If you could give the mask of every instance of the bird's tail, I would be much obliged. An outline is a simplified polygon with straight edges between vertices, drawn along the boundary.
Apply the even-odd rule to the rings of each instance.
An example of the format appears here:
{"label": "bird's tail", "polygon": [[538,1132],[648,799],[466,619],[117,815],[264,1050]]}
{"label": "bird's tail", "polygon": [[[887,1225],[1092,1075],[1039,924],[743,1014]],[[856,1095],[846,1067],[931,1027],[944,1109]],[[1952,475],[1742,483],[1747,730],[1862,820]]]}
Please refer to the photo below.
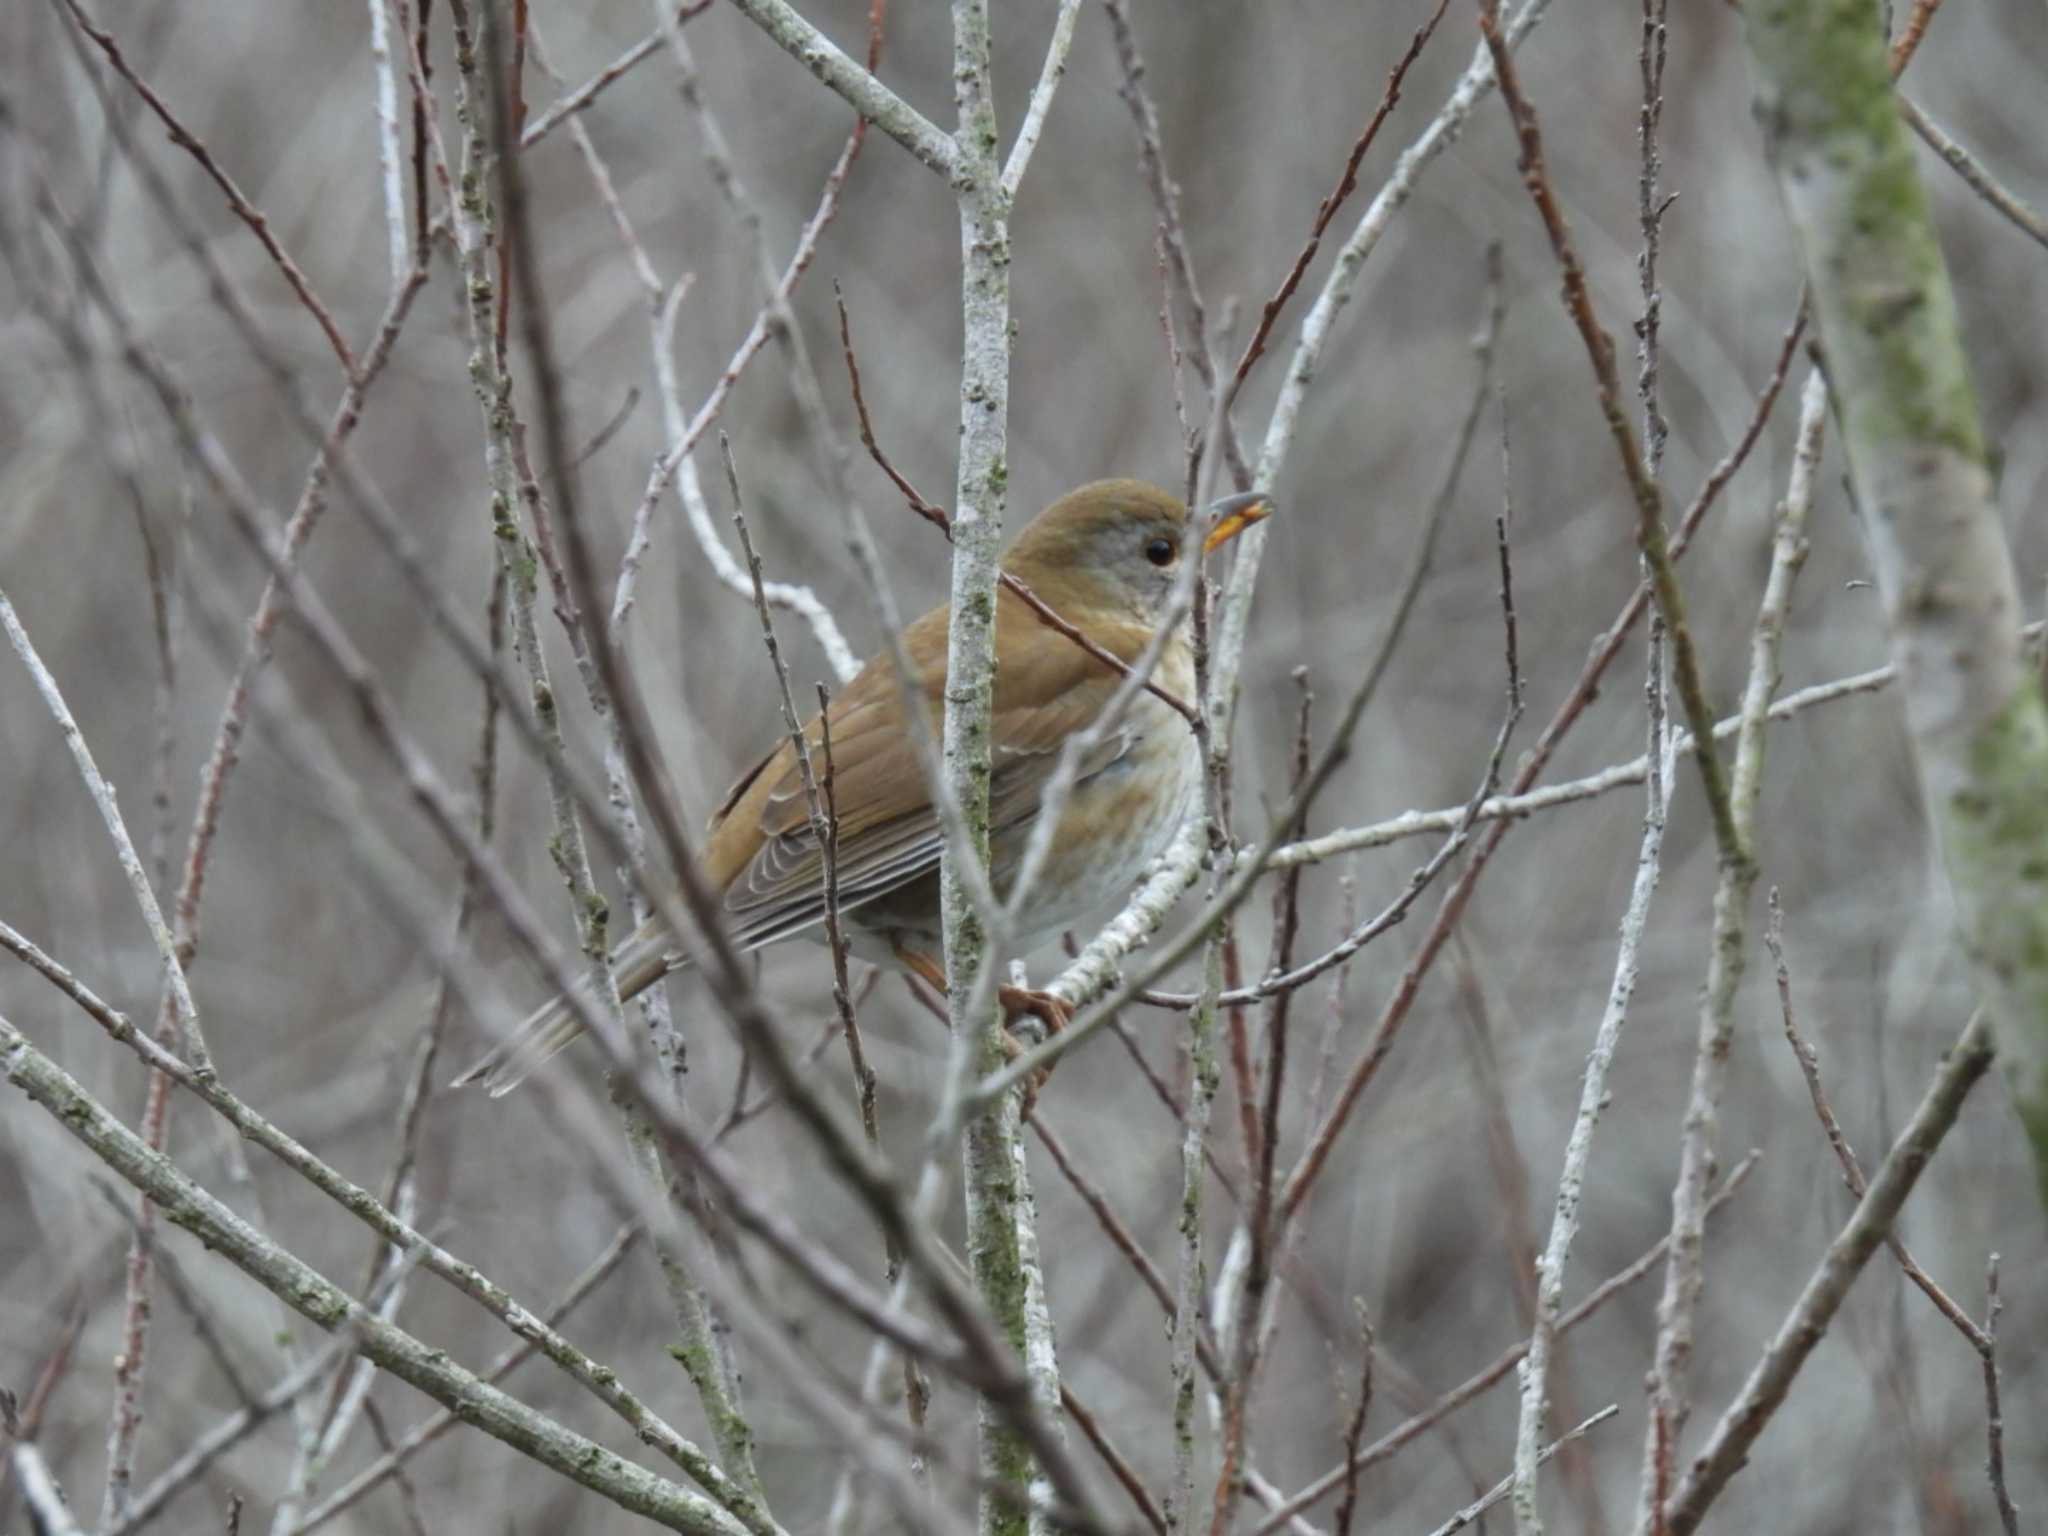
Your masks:
{"label": "bird's tail", "polygon": [[[568,996],[557,996],[530,1015],[511,1035],[453,1081],[450,1087],[462,1087],[481,1080],[491,1098],[503,1096],[519,1086],[532,1072],[574,1041],[584,1028]],[[611,959],[621,1001],[631,999],[684,961],[667,929],[651,919],[632,934]]]}

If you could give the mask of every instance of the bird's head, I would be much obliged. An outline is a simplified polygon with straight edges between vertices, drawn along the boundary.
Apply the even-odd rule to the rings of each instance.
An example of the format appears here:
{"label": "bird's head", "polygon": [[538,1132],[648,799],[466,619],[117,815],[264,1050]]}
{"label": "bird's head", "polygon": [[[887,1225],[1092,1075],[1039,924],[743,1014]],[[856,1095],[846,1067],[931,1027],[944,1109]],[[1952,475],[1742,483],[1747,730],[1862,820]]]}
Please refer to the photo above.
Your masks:
{"label": "bird's head", "polygon": [[1271,512],[1271,501],[1261,494],[1228,497],[1210,506],[1210,517],[1191,520],[1184,504],[1170,493],[1140,480],[1120,479],[1094,482],[1062,496],[1026,525],[1004,558],[1003,565],[1057,611],[1074,616],[1092,611],[1150,625],[1158,622],[1169,608],[1192,538],[1206,525],[1206,547],[1211,553]]}

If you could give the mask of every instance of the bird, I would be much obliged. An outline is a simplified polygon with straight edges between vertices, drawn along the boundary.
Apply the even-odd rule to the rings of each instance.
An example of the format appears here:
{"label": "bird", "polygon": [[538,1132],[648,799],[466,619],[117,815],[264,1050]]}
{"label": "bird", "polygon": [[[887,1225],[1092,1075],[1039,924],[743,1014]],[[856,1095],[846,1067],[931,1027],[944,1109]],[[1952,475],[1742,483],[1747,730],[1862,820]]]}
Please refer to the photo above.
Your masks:
{"label": "bird", "polygon": [[[905,710],[922,705],[937,733],[944,702],[950,609],[942,605],[912,622],[901,635],[908,687],[891,648],[872,658],[802,731],[815,760],[829,731],[837,900],[848,953],[944,987],[939,865],[945,839]],[[1271,513],[1271,499],[1256,493],[1223,498],[1199,521],[1174,494],[1138,479],[1107,479],[1084,485],[1056,499],[1021,529],[1001,559],[1001,569],[1097,646],[1129,667],[1170,617],[1195,536],[1212,553]],[[1204,765],[1189,718],[1150,691],[1140,691],[1085,756],[1005,947],[1021,956],[1128,891],[1177,834],[1201,798]],[[997,588],[989,798],[990,880],[1005,901],[1066,741],[1094,724],[1125,676],[1044,621],[1005,583]],[[735,783],[714,812],[698,866],[721,901],[731,940],[744,953],[799,934],[823,940],[826,911],[823,858],[794,741],[787,734]],[[558,995],[454,1083],[483,1082],[492,1097],[509,1091],[581,1032],[574,1006]],[[685,961],[672,931],[652,917],[620,944],[611,961],[621,999],[631,998]],[[1185,611],[1162,646],[1152,681],[1179,700],[1194,697],[1195,670]],[[998,998],[1008,1018],[1032,1013],[1057,1032],[1070,1009],[1054,994],[1003,986]]]}

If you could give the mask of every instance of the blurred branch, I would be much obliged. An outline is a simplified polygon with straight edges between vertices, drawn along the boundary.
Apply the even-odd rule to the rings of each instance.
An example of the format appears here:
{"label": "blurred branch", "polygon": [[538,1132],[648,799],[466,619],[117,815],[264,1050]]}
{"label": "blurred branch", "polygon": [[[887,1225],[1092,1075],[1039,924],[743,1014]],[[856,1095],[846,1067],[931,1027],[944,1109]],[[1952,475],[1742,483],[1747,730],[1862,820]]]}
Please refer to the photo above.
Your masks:
{"label": "blurred branch", "polygon": [[[1844,1182],[1854,1199],[1861,1200],[1868,1192],[1868,1180],[1835,1115],[1820,1079],[1818,1053],[1801,1037],[1792,1003],[1791,982],[1782,942],[1783,913],[1774,887],[1768,897],[1769,917],[1764,937],[1774,961],[1784,1032],[1806,1084],[1829,1147],[1842,1167]],[[1989,1354],[1990,1340],[1987,1331],[1978,1327],[1938,1283],[1917,1263],[1894,1231],[1884,1238],[1903,1274],[1919,1288],[1980,1357]]]}
{"label": "blurred branch", "polygon": [[4,590],[0,590],[0,624],[56,723],[84,785],[113,843],[118,859],[158,951],[186,1050],[196,1070],[210,1077],[214,1071],[174,938],[116,804],[114,791],[101,773],[56,681],[37,652]]}
{"label": "blurred branch", "polygon": [[[1997,1292],[1997,1254],[1991,1255],[1987,1276],[1987,1321],[1981,1328],[1913,1256],[1895,1230],[1887,1230],[1883,1239],[1903,1274],[1921,1291],[1978,1355],[1984,1375],[1987,1404],[1987,1468],[1992,1489],[2007,1536],[2017,1536],[2017,1517],[2005,1485],[1996,1352],[1996,1324],[2000,1305]],[[1860,1201],[1868,1194],[1868,1182],[1860,1162],[1842,1129],[1820,1079],[1818,1053],[1800,1034],[1792,1001],[1791,980],[1782,942],[1783,913],[1774,887],[1768,896],[1769,917],[1764,940],[1774,959],[1784,1032],[1802,1074],[1827,1141],[1842,1169],[1844,1181],[1852,1196]]]}
{"label": "blurred branch", "polygon": [[[1494,87],[1495,65],[1482,46],[1431,122],[1407,147],[1339,251],[1303,324],[1271,415],[1251,484],[1269,488],[1277,483],[1292,447],[1300,412],[1341,313],[1353,293],[1364,264],[1431,164],[1458,139],[1476,106]],[[1252,592],[1266,537],[1266,525],[1258,525],[1235,541],[1238,553],[1219,608],[1217,623],[1217,693],[1209,703],[1219,734],[1229,737],[1248,626]],[[1523,0],[1507,24],[1506,44],[1515,47],[1540,22],[1550,0]]]}
{"label": "blurred branch", "polygon": [[[1517,1484],[1517,1474],[1511,1474],[1497,1483],[1485,1494],[1435,1529],[1431,1536],[1448,1536],[1480,1521],[1488,1510],[1507,1498]],[[1619,1412],[1619,1405],[1609,1405],[1582,1422],[1542,1450],[1536,1459],[1537,1466],[1547,1462],[1562,1449]]]}
{"label": "blurred branch", "polygon": [[[457,1414],[445,1409],[413,1426],[391,1449],[305,1515],[293,1529],[293,1536],[304,1536],[347,1509],[388,1478],[397,1475],[407,1460],[457,1422]],[[643,1229],[631,1224],[621,1229],[543,1317],[549,1327],[558,1326],[567,1315],[615,1270],[631,1249]],[[481,1376],[486,1383],[495,1385],[540,1348],[537,1342],[529,1339],[503,1353]]]}
{"label": "blurred branch", "polygon": [[1613,343],[1593,310],[1584,270],[1547,170],[1540,127],[1533,107],[1522,92],[1512,58],[1513,26],[1504,32],[1499,23],[1499,0],[1482,0],[1480,29],[1499,76],[1503,99],[1516,132],[1519,148],[1518,169],[1543,222],[1562,274],[1564,304],[1582,339],[1594,376],[1597,400],[1630,488],[1636,514],[1637,544],[1649,568],[1651,590],[1667,628],[1676,687],[1694,737],[1696,758],[1722,861],[1740,867],[1754,857],[1735,820],[1725,775],[1711,744],[1711,718],[1664,521],[1663,498],[1625,412]]}
{"label": "blurred branch", "polygon": [[[522,152],[532,147],[561,124],[587,109],[603,91],[663,46],[670,22],[663,24],[581,85],[563,94],[545,111],[524,126],[519,139],[519,147]],[[673,24],[679,26],[709,10],[716,0],[691,0],[675,9]]]}
{"label": "blurred branch", "polygon": [[1904,94],[1895,97],[1898,109],[1907,124],[1984,202],[2037,243],[2048,247],[2048,221],[1991,175],[1976,158]]}
{"label": "blurred branch", "polygon": [[[611,790],[609,804],[617,839],[632,855],[629,877],[646,881],[645,840],[633,805],[619,710],[592,651],[612,652],[620,637],[597,629],[595,603],[579,611],[553,557],[545,498],[525,464],[523,437],[512,404],[509,370],[493,377],[476,271],[493,243],[492,202],[480,195],[465,254],[471,270],[472,362],[487,420],[486,463],[496,484],[516,467],[591,703],[615,736],[607,759]],[[739,1401],[737,1367],[722,1354],[714,1317],[678,1246],[665,1230],[655,1232],[655,1247],[681,1337],[675,1353],[696,1387],[730,1488],[717,1496],[752,1531],[777,1533],[753,1458],[754,1432]],[[546,452],[561,497],[573,472],[542,313],[545,305],[526,202],[523,167],[516,158],[502,162],[505,274],[517,274],[525,339],[537,379]],[[599,1005],[615,1028],[624,1025],[622,1004],[606,951],[607,905],[596,889],[566,772],[551,767],[550,782],[556,829],[550,848],[567,885]],[[560,728],[534,621],[534,561],[515,558],[499,502],[496,550],[510,580],[518,648],[530,678],[537,713],[559,751]],[[495,143],[510,143],[517,132],[498,82],[503,50],[496,24],[486,17],[486,56],[494,67],[489,86],[477,79],[473,55],[458,53],[471,138],[464,165],[474,171],[489,155],[478,123],[488,113]],[[653,1128],[628,1092],[615,1092],[628,1145],[653,1195],[684,1203],[665,1169]],[[673,1066],[682,1056],[664,1001],[657,992],[641,1013],[662,1056]],[[580,122],[572,128],[630,251],[639,250]],[[464,0],[453,0],[458,38],[464,30]],[[511,425],[511,442],[497,442],[501,419]],[[563,517],[576,515],[565,499]],[[501,463],[508,449],[514,465]]]}
{"label": "blurred branch", "polygon": [[1913,58],[1943,0],[1914,0],[1906,24],[1890,47],[1888,61],[1891,73],[1894,79],[1901,74]]}
{"label": "blurred branch", "polygon": [[392,64],[390,38],[390,14],[385,0],[367,0],[379,171],[382,185],[391,281],[394,292],[403,287],[412,268],[411,243],[407,222],[396,77]]}
{"label": "blurred branch", "polygon": [[1987,1442],[1987,1475],[2005,1536],[2019,1536],[2018,1514],[2007,1487],[2003,1451],[2003,1418],[1999,1392],[2000,1372],[1996,1355],[1998,1321],[2002,1308],[1999,1293],[1999,1255],[1994,1252],[1988,1258],[1986,1272],[1987,1307],[1982,1364],[1986,1404]]}
{"label": "blurred branch", "polygon": [[0,1388],[0,1429],[11,1444],[8,1463],[40,1536],[86,1536],[84,1531],[73,1516],[61,1487],[32,1435],[24,1434],[18,1420],[15,1400],[12,1393]]}
{"label": "blurred branch", "polygon": [[[353,370],[328,425],[323,428],[273,352],[209,246],[187,220],[163,179],[130,141],[129,128],[112,103],[105,103],[110,134],[198,261],[218,302],[277,380],[301,428],[320,448],[278,544],[285,562],[297,559],[328,503],[328,477],[362,414],[368,390],[383,370],[426,273],[417,267],[393,295],[361,365]],[[228,782],[239,760],[251,685],[271,660],[277,626],[285,610],[282,583],[272,578],[259,600],[223,706],[222,718],[205,763],[180,880],[172,906],[177,959],[187,974],[198,957],[202,897]],[[141,1396],[148,1338],[154,1210],[139,1203],[127,1270],[122,1346],[116,1361],[116,1400],[110,1432],[105,1516],[112,1519],[125,1504],[135,1440],[142,1417]],[[93,371],[90,342],[71,307],[46,302],[37,311],[75,362],[89,405],[104,415],[104,398]],[[142,1118],[144,1138],[159,1151],[169,1143],[168,1082],[159,1074],[150,1075]],[[37,188],[41,206],[63,236],[88,286],[96,281],[79,226],[67,219],[46,183]],[[159,837],[168,825],[168,696],[159,693]],[[170,675],[168,600],[152,544],[151,575],[166,686]],[[157,1025],[160,1038],[171,1041],[180,1022],[176,987],[166,990]],[[131,486],[140,513],[140,480],[131,475]],[[115,462],[127,472],[117,436]],[[12,233],[0,230],[13,254]]]}
{"label": "blurred branch", "polygon": [[1999,515],[1951,287],[1928,205],[1893,99],[1884,39],[1876,14],[1838,17],[1814,0],[1795,0],[1752,21],[1747,30],[1768,150],[1802,246],[1870,558],[1902,677],[1913,750],[1955,894],[1957,928],[2028,1138],[2044,1205],[2048,1203],[2048,860],[2042,789],[2048,782],[2048,723],[2038,675],[2020,654],[2020,592]]}
{"label": "blurred branch", "polygon": [[1839,1233],[1765,1349],[1737,1397],[1723,1413],[1703,1449],[1690,1460],[1674,1494],[1662,1510],[1661,1523],[1674,1536],[1691,1536],[1782,1404],[1801,1366],[1822,1338],[1856,1276],[1882,1242],[1898,1212],[1958,1114],[1969,1091],[1990,1066],[1994,1055],[1986,1010],[1974,1014],[1939,1069],[1903,1133],[1887,1155],[1852,1217]]}
{"label": "blurred branch", "polygon": [[[1312,1506],[1361,1472],[1384,1461],[1513,1372],[1527,1356],[1529,1341],[1524,1339],[1509,1347],[1479,1372],[1432,1404],[1310,1483],[1279,1506],[1252,1532],[1252,1536],[1275,1536],[1290,1515]],[[1615,1273],[1559,1318],[1557,1332],[1561,1336],[1569,1333],[1620,1293],[1648,1275],[1670,1251],[1668,1234],[1625,1268]],[[1721,1209],[1753,1172],[1762,1154],[1752,1151],[1732,1170],[1708,1204],[1709,1218]]]}
{"label": "blurred branch", "polygon": [[348,1330],[364,1356],[437,1400],[476,1427],[634,1513],[691,1536],[736,1536],[747,1529],[710,1500],[628,1462],[481,1381],[448,1357],[376,1315],[300,1260],[256,1231],[214,1197],[155,1154],[5,1020],[0,1018],[0,1064],[10,1081],[126,1180],[158,1202],[172,1222],[189,1231],[325,1331]]}
{"label": "blurred branch", "polygon": [[864,118],[873,122],[929,169],[955,186],[979,173],[958,163],[965,158],[988,156],[992,163],[993,143],[962,149],[953,139],[849,57],[784,0],[733,0],[734,6],[762,29],[771,39],[853,107]]}
{"label": "blurred branch", "polygon": [[1390,71],[1386,87],[1363,131],[1351,146],[1335,187],[1319,203],[1308,237],[1276,292],[1263,304],[1257,324],[1232,373],[1227,392],[1233,403],[1263,352],[1279,316],[1304,277],[1336,212],[1356,189],[1359,166],[1399,99],[1404,79],[1433,36],[1447,9],[1448,0],[1439,0],[1435,8],[1413,36],[1405,52]]}
{"label": "blurred branch", "polygon": [[[1166,167],[1158,109],[1145,82],[1147,69],[1138,47],[1126,0],[1104,0],[1122,76],[1118,91],[1130,112],[1139,137],[1140,163],[1157,217],[1158,238],[1170,278],[1165,314],[1169,330],[1169,349],[1173,356],[1175,396],[1180,398],[1179,349],[1173,344],[1171,329],[1171,289],[1177,286],[1188,309],[1188,357],[1211,398],[1212,410],[1220,405],[1221,419],[1220,443],[1237,489],[1252,490],[1253,484],[1214,364],[1207,312],[1189,252],[1180,206],[1180,189]],[[1189,439],[1190,453],[1205,447],[1202,441]]]}
{"label": "blurred branch", "polygon": [[[852,168],[865,142],[866,119],[857,120],[786,265],[778,269],[760,209],[738,173],[725,132],[706,100],[694,57],[679,26],[667,26],[662,33],[677,70],[679,94],[702,146],[703,158],[722,199],[737,220],[757,266],[762,301],[752,334],[775,339],[786,355],[792,387],[814,436],[830,431],[816,375],[792,300],[796,286],[809,268],[822,230],[835,218]],[[686,452],[678,466],[677,489],[693,532],[720,582],[743,597],[748,586],[711,522],[694,462]],[[766,588],[773,603],[799,613],[811,624],[840,684],[850,681],[859,666],[829,612],[809,589],[777,581]],[[656,372],[670,447],[696,435],[683,418],[673,370],[674,299],[664,308],[658,287],[650,293],[661,316],[654,337]],[[880,62],[883,10],[879,2],[869,9],[868,68],[872,72]],[[620,616],[631,607],[630,581],[623,572],[612,611]],[[645,544],[645,501],[636,516],[630,555]]]}
{"label": "blurred branch", "polygon": [[[679,496],[697,541],[718,581],[738,594],[748,593],[747,578],[712,526],[690,451],[721,413],[741,373],[774,334],[774,303],[784,304],[815,258],[818,241],[836,211],[859,141],[851,137],[827,178],[815,211],[802,230],[770,302],[762,308],[694,417],[683,418],[670,341],[681,288],[672,289],[656,313],[652,351],[668,444],[655,465],[633,517],[628,558],[643,545],[649,516],[671,478],[677,478]],[[833,617],[809,588],[776,582],[767,587],[770,602],[798,613],[810,624],[839,681],[848,681],[860,667]],[[632,603],[631,567],[623,566],[612,613],[613,626],[622,626]]]}
{"label": "blurred branch", "polygon": [[249,201],[202,140],[187,129],[159,94],[137,75],[110,32],[95,26],[77,0],[53,0],[106,56],[113,68],[147,104],[165,128],[172,143],[188,152],[225,197],[234,214],[250,229],[301,303],[318,324],[341,365],[344,377],[354,379],[359,366],[333,315],[312,288],[309,279],[274,236],[268,219]]}
{"label": "blurred branch", "polygon": [[345,1363],[354,1353],[352,1337],[343,1334],[330,1338],[325,1345],[292,1368],[271,1387],[193,1438],[165,1471],[133,1496],[120,1517],[103,1528],[103,1536],[127,1536],[149,1524],[171,1501],[286,1406],[318,1387],[336,1366]]}

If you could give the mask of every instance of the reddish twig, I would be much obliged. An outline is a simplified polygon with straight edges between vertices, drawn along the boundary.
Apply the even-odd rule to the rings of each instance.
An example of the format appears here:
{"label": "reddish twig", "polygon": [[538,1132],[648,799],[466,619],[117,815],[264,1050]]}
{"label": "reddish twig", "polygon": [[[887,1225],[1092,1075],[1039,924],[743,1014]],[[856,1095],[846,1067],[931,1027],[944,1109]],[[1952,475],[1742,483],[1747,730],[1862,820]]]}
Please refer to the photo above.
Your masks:
{"label": "reddish twig", "polygon": [[[532,147],[571,116],[588,108],[602,92],[663,46],[665,29],[657,29],[581,85],[561,97],[522,131],[519,148],[524,150]],[[681,25],[709,10],[715,0],[692,0],[678,8],[674,24]]]}
{"label": "reddish twig", "polygon": [[[1283,1225],[1295,1217],[1363,1091],[1386,1058],[1429,969],[1460,922],[1490,853],[1499,841],[1498,826],[1442,901],[1418,952],[1405,969],[1377,1021],[1367,1049],[1345,1079],[1327,1116],[1316,1128],[1286,1182],[1279,1212]],[[1509,532],[1512,508],[1505,500],[1495,520],[1508,701],[1506,713],[1494,740],[1485,772],[1458,825],[1430,862],[1417,871],[1405,893],[1375,923],[1386,925],[1400,918],[1442,866],[1469,841],[1480,808],[1497,787],[1508,741],[1523,709]],[[1283,981],[1349,957],[1365,934],[1360,934]],[[1503,414],[1503,459],[1507,451],[1506,426]]]}
{"label": "reddish twig", "polygon": [[1563,302],[1581,336],[1595,377],[1596,397],[1630,488],[1636,514],[1638,546],[1649,568],[1650,586],[1668,628],[1675,682],[1695,741],[1694,752],[1722,860],[1739,867],[1749,864],[1750,854],[1737,828],[1725,774],[1712,741],[1714,717],[1704,687],[1696,647],[1687,624],[1664,519],[1662,494],[1644,459],[1625,411],[1613,343],[1594,312],[1585,273],[1548,174],[1539,122],[1521,86],[1512,55],[1498,22],[1497,0],[1484,0],[1479,21],[1519,143],[1518,168],[1546,229],[1563,278]]}
{"label": "reddish twig", "polygon": [[[1365,1448],[1354,1460],[1359,1473],[1381,1463],[1512,1373],[1527,1353],[1528,1341],[1525,1337],[1509,1347],[1475,1375]],[[1558,1321],[1560,1337],[1588,1319],[1620,1293],[1645,1277],[1664,1259],[1669,1247],[1668,1234],[1626,1267],[1612,1275]],[[1275,1536],[1292,1516],[1306,1510],[1345,1482],[1349,1457],[1271,1511],[1250,1536]],[[1751,1175],[1762,1154],[1752,1151],[1734,1168],[1707,1205],[1709,1215],[1719,1211]]]}
{"label": "reddish twig", "polygon": [[[1775,975],[1784,1032],[1799,1067],[1830,1148],[1841,1166],[1844,1182],[1851,1194],[1860,1201],[1868,1192],[1866,1175],[1834,1112],[1821,1081],[1817,1050],[1800,1035],[1793,1003],[1790,974],[1783,947],[1783,909],[1775,886],[1767,897],[1768,917],[1763,940],[1775,963]],[[1979,1327],[1959,1304],[1916,1261],[1895,1232],[1888,1232],[1884,1241],[1907,1278],[1926,1295],[1936,1308],[1959,1332],[1981,1358],[1990,1355],[1991,1342],[1986,1330]]]}
{"label": "reddish twig", "polygon": [[[1213,399],[1221,384],[1210,354],[1207,314],[1189,253],[1179,205],[1179,189],[1166,168],[1157,109],[1144,83],[1146,66],[1138,50],[1126,0],[1105,0],[1122,75],[1119,91],[1131,114],[1139,139],[1141,167],[1158,216],[1159,238],[1169,258],[1169,268],[1188,306],[1189,338],[1186,354]],[[1250,490],[1252,476],[1225,401],[1221,432],[1224,457],[1237,490]]]}
{"label": "reddish twig", "polygon": [[1263,306],[1256,327],[1233,372],[1227,393],[1234,403],[1252,369],[1263,354],[1276,320],[1304,277],[1336,212],[1356,189],[1359,166],[1399,99],[1404,77],[1426,47],[1447,9],[1448,0],[1439,0],[1433,13],[1414,35],[1402,57],[1391,70],[1381,98],[1363,132],[1353,144],[1336,185],[1320,202],[1309,236],[1277,291]]}
{"label": "reddish twig", "polygon": [[1698,1453],[1688,1460],[1670,1498],[1663,1506],[1665,1520],[1674,1536],[1691,1536],[1734,1474],[1748,1462],[1751,1450],[1785,1400],[1801,1367],[1823,1338],[1855,1278],[1881,1242],[1955,1119],[1972,1087],[1989,1069],[1994,1054],[1987,1017],[1981,1012],[1971,1019],[1933,1078],[1903,1133],[1890,1149],[1854,1214],[1834,1238],[1746,1379]]}
{"label": "reddish twig", "polygon": [[1125,1256],[1132,1268],[1170,1318],[1175,1305],[1172,1286],[1096,1185],[1089,1180],[1035,1107],[1025,1117],[1056,1166],[1093,1215],[1114,1247]]}
{"label": "reddish twig", "polygon": [[[850,335],[850,324],[843,296],[835,285],[841,343],[862,443],[875,463],[903,495],[911,510],[952,539],[950,514],[923,496],[892,463],[876,438],[862,388],[857,360]],[[1132,665],[1087,637],[1016,577],[1006,570],[999,573],[1000,584],[1026,605],[1042,624],[1060,634],[1110,670],[1122,676],[1132,675]],[[1149,678],[1142,683],[1145,690],[1180,714],[1193,727],[1200,722],[1194,707]]]}
{"label": "reddish twig", "polygon": [[[517,145],[526,114],[524,78],[528,36],[528,0],[511,0],[512,20],[512,46],[507,78],[497,86],[501,108],[506,120],[504,133],[498,142],[503,145]],[[500,373],[505,370],[512,284],[509,247],[501,241],[498,252],[497,295],[495,342]]]}
{"label": "reddish twig", "polygon": [[1344,1491],[1339,1503],[1333,1529],[1336,1536],[1350,1536],[1357,1500],[1358,1475],[1361,1465],[1363,1435],[1371,1405],[1376,1344],[1373,1326],[1361,1302],[1359,1316],[1362,1358],[1357,1403],[1347,1422],[1344,1438],[1344,1459],[1341,1465]]}
{"label": "reddish twig", "polygon": [[276,239],[264,214],[251,203],[201,140],[188,130],[160,96],[137,74],[111,33],[95,25],[77,0],[58,0],[82,32],[101,49],[116,72],[143,99],[164,126],[171,141],[191,155],[226,198],[237,217],[247,225],[321,329],[348,378],[353,379],[358,371],[355,359],[332,314],[313,290],[304,272]]}
{"label": "reddish twig", "polygon": [[1893,79],[1898,78],[1912,60],[1943,0],[1915,0],[1904,27],[1892,46],[1890,56],[1890,66]]}
{"label": "reddish twig", "polygon": [[414,225],[414,261],[416,266],[426,266],[430,235],[428,181],[430,130],[428,119],[429,99],[424,87],[431,78],[429,28],[432,0],[419,0],[419,9],[408,49],[420,73],[420,89],[413,92],[411,169]]}
{"label": "reddish twig", "polygon": [[1169,1527],[1156,1502],[1128,1461],[1107,1437],[1098,1419],[1073,1393],[1063,1380],[1061,1387],[1061,1403],[1065,1415],[1079,1428],[1116,1479],[1125,1489],[1151,1529],[1159,1536],[1169,1536]]}

